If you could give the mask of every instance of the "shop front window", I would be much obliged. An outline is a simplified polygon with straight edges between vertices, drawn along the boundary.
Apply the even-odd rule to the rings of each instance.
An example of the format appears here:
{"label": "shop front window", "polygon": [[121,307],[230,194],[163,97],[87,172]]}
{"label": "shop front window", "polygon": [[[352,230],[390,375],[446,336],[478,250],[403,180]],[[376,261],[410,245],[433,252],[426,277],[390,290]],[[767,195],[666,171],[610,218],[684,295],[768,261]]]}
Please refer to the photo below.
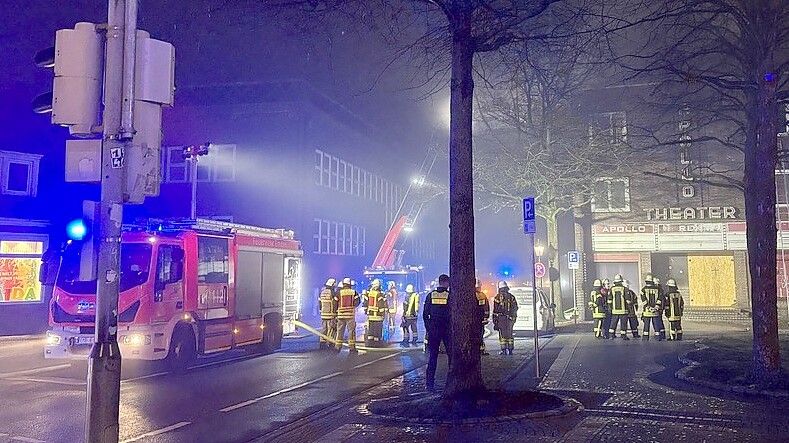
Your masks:
{"label": "shop front window", "polygon": [[39,271],[43,246],[43,242],[37,241],[7,240],[0,240],[0,304],[12,303],[41,302],[41,286],[39,282]]}

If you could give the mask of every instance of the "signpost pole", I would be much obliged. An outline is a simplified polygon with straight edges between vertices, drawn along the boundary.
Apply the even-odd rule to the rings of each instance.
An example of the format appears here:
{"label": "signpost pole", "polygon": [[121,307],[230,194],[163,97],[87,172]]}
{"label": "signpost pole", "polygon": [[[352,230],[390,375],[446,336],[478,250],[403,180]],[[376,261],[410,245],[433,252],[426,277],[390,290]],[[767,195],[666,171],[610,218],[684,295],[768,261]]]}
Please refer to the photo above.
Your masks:
{"label": "signpost pole", "polygon": [[573,286],[572,284],[573,292],[573,296],[574,316],[574,325],[577,326],[578,313],[577,298],[577,290],[576,273],[576,269],[572,269],[572,274]]}
{"label": "signpost pole", "polygon": [[531,258],[531,282],[533,291],[532,298],[533,329],[534,333],[534,355],[536,378],[540,378],[539,345],[539,332],[537,320],[537,307],[538,295],[536,284],[536,267],[535,238],[536,226],[535,222],[536,210],[534,196],[528,196],[523,199],[523,220],[524,232],[527,236],[529,240],[529,246]]}

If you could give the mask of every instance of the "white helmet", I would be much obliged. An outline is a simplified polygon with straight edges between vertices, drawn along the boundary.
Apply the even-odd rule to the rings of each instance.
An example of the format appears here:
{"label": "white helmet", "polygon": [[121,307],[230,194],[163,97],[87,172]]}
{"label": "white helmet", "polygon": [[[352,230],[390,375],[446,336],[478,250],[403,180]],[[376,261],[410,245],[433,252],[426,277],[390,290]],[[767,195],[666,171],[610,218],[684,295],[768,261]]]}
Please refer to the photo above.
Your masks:
{"label": "white helmet", "polygon": [[330,278],[326,281],[325,286],[329,287],[333,287],[336,283],[336,281],[334,278]]}
{"label": "white helmet", "polygon": [[614,283],[622,283],[624,280],[622,275],[620,274],[616,274],[613,280]]}
{"label": "white helmet", "polygon": [[653,275],[651,274],[647,274],[645,277],[645,283],[653,283],[654,281]]}
{"label": "white helmet", "polygon": [[596,287],[602,287],[603,284],[602,283],[600,279],[595,279],[593,283],[593,286]]}
{"label": "white helmet", "polygon": [[344,286],[351,286],[352,284],[352,280],[349,278],[347,277],[342,280],[343,287]]}
{"label": "white helmet", "polygon": [[396,287],[396,283],[393,281],[389,281],[387,285],[388,285],[388,289],[391,289]]}
{"label": "white helmet", "polygon": [[653,282],[655,285],[659,285],[660,281],[659,278],[655,277],[653,277]]}
{"label": "white helmet", "polygon": [[371,284],[371,287],[374,288],[380,288],[381,284],[381,281],[378,279],[374,279]]}
{"label": "white helmet", "polygon": [[498,289],[509,289],[507,282],[502,280],[498,282]]}
{"label": "white helmet", "polygon": [[414,290],[414,286],[412,284],[408,284],[405,289],[405,290],[407,293],[411,293],[415,292]]}
{"label": "white helmet", "polygon": [[668,279],[666,283],[667,286],[672,287],[677,287],[676,281],[673,279]]}
{"label": "white helmet", "polygon": [[355,287],[356,285],[356,281],[354,280],[350,280],[350,283],[351,287]]}

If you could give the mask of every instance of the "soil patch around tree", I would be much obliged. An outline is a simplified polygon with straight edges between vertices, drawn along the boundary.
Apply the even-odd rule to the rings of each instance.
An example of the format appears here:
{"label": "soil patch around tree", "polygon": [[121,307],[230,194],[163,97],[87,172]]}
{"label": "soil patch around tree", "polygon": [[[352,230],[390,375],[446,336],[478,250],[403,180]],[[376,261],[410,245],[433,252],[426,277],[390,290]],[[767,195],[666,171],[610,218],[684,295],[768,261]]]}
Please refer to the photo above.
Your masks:
{"label": "soil patch around tree", "polygon": [[443,399],[440,394],[419,393],[406,396],[374,400],[363,406],[370,414],[392,419],[400,419],[425,423],[483,422],[525,418],[537,418],[563,415],[577,410],[582,406],[577,401],[542,392],[533,391],[508,392],[504,391],[486,391],[450,402]]}

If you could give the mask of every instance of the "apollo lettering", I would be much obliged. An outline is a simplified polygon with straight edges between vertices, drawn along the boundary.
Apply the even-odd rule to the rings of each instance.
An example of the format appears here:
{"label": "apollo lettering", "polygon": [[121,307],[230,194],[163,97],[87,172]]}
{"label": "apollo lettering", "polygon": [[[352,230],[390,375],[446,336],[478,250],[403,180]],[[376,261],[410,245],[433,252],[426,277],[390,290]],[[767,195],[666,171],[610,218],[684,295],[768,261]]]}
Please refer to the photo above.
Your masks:
{"label": "apollo lettering", "polygon": [[647,220],[709,220],[732,219],[737,219],[737,208],[728,206],[711,206],[709,207],[687,207],[651,208],[643,210],[647,213]]}
{"label": "apollo lettering", "polygon": [[600,227],[600,233],[646,233],[648,228],[644,225],[604,225]]}

